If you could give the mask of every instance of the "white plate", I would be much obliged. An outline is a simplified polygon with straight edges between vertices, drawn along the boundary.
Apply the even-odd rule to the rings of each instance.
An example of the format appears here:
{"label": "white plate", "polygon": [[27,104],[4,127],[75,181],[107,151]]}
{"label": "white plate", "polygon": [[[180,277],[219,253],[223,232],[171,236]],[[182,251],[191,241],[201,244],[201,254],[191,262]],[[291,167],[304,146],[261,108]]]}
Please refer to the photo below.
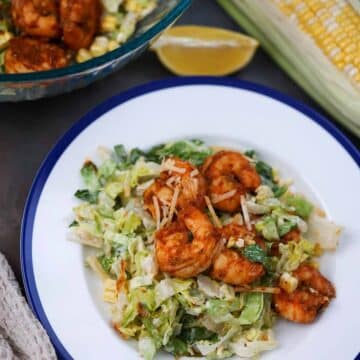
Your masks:
{"label": "white plate", "polygon": [[[93,156],[98,145],[112,146],[121,143],[128,148],[137,147],[146,149],[158,143],[178,138],[201,138],[211,143],[258,150],[262,157],[281,169],[282,175],[294,177],[299,190],[304,192],[325,209],[329,217],[346,227],[336,254],[325,255],[322,270],[337,286],[337,297],[315,324],[304,326],[281,321],[276,329],[279,345],[278,349],[265,354],[263,359],[353,359],[360,351],[360,273],[358,266],[360,251],[360,174],[359,169],[360,155],[347,139],[330,123],[311,110],[283,95],[256,85],[232,80],[205,78],[190,78],[169,80],[146,85],[115,97],[93,110],[68,131],[51,152],[39,171],[31,191],[25,211],[22,232],[22,258],[23,276],[29,302],[50,336],[59,354],[64,358],[87,359],[137,359],[136,344],[124,341],[111,328],[106,307],[102,304],[99,286],[96,279],[84,266],[84,252],[82,247],[66,240],[71,209],[77,203],[72,194],[81,186],[79,170],[85,158]],[[158,358],[173,358],[162,353]]]}

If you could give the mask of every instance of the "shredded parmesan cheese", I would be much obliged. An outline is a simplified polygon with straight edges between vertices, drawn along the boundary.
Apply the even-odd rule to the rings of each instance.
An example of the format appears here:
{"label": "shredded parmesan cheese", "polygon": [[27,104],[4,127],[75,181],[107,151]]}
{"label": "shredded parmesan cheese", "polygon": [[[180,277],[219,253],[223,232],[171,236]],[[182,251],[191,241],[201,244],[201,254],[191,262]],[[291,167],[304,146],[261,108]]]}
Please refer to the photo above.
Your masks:
{"label": "shredded parmesan cheese", "polygon": [[240,286],[238,287],[234,287],[235,292],[253,292],[262,293],[279,294],[280,292],[280,288],[276,287],[262,287],[260,286],[256,287],[251,287],[253,288],[246,286]]}
{"label": "shredded parmesan cheese", "polygon": [[213,204],[215,204],[223,201],[233,197],[236,193],[238,191],[235,189],[232,190],[222,194],[211,194],[211,199]]}
{"label": "shredded parmesan cheese", "polygon": [[248,211],[246,203],[246,200],[244,196],[242,194],[240,198],[240,199],[243,216],[245,224],[248,230],[250,231],[252,227],[249,214]]}
{"label": "shredded parmesan cheese", "polygon": [[146,189],[151,186],[154,182],[154,179],[152,179],[150,180],[138,185],[136,188],[136,195],[138,196],[142,196]]}
{"label": "shredded parmesan cheese", "polygon": [[176,184],[180,182],[180,177],[178,176],[174,176],[176,175],[172,176],[166,181],[166,185],[170,187],[173,187],[171,186],[175,183]]}
{"label": "shredded parmesan cheese", "polygon": [[167,160],[163,162],[162,167],[162,171],[176,172],[182,174],[184,174],[186,171],[186,169],[175,166],[175,161],[172,159],[167,159]]}
{"label": "shredded parmesan cheese", "polygon": [[156,220],[156,226],[158,230],[160,227],[160,209],[158,200],[156,196],[153,196],[153,202],[155,210]]}
{"label": "shredded parmesan cheese", "polygon": [[190,177],[194,177],[198,175],[199,174],[199,170],[198,169],[194,169],[192,172],[191,170]]}
{"label": "shredded parmesan cheese", "polygon": [[163,218],[167,218],[169,213],[169,206],[165,205],[162,205],[161,207]]}
{"label": "shredded parmesan cheese", "polygon": [[171,223],[176,207],[177,202],[180,191],[180,188],[178,187],[176,188],[175,188],[173,196],[170,207],[168,219],[167,223]]}
{"label": "shredded parmesan cheese", "polygon": [[210,213],[212,217],[216,227],[221,228],[222,226],[220,221],[213,207],[209,198],[210,197],[205,196],[205,200]]}

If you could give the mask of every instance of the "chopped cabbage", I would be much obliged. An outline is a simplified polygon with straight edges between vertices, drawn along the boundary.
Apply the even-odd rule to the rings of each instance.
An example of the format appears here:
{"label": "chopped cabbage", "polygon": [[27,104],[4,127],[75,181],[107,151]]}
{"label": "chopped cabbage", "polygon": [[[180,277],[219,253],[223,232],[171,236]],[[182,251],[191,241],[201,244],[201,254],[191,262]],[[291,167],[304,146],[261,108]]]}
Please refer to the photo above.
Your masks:
{"label": "chopped cabbage", "polygon": [[208,277],[203,275],[199,275],[197,278],[197,282],[199,290],[203,292],[206,296],[210,297],[214,297],[223,299],[230,300],[235,298],[235,293],[233,287],[230,286],[226,284],[222,284],[216,281],[215,281]]}
{"label": "chopped cabbage", "polygon": [[[122,145],[116,146],[113,152],[102,149],[102,162],[98,167],[89,161],[80,169],[85,187],[75,193],[82,202],[74,208],[75,218],[70,228],[73,237],[79,242],[102,249],[88,260],[89,265],[104,282],[104,298],[110,304],[114,326],[123,336],[138,339],[139,353],[146,359],[153,359],[158,350],[163,349],[177,356],[196,356],[200,353],[208,359],[221,359],[236,355],[242,358],[253,357],[276,346],[271,330],[275,319],[271,295],[257,292],[239,292],[239,288],[214,280],[203,274],[191,279],[181,279],[172,277],[158,270],[155,253],[154,234],[156,227],[155,221],[143,206],[143,193],[159,174],[161,161],[167,156],[177,156],[198,165],[213,151],[197,140],[185,140],[155,147],[146,153],[138,148],[127,153]],[[265,275],[249,286],[274,286],[280,276],[296,269],[301,263],[310,259],[317,254],[318,244],[325,249],[335,249],[341,228],[318,215],[310,203],[301,196],[291,194],[277,184],[277,177],[270,166],[255,159],[254,163],[262,178],[263,183],[256,191],[256,196],[247,196],[246,203],[249,214],[254,215],[256,231],[264,237],[266,248],[256,243],[246,243],[247,239],[227,245],[234,251],[238,251],[250,261],[263,264],[267,271]],[[242,214],[219,214],[223,224],[242,221]],[[295,228],[301,231],[300,240],[285,243],[282,237]],[[268,249],[277,241],[280,257],[272,256]]]}
{"label": "chopped cabbage", "polygon": [[306,238],[314,243],[318,243],[321,247],[326,250],[336,250],[342,230],[342,227],[335,224],[324,217],[320,216],[314,211],[311,215],[308,220],[308,230],[306,234]]}
{"label": "chopped cabbage", "polygon": [[161,304],[164,300],[166,300],[174,295],[178,293],[183,292],[188,289],[192,286],[194,282],[191,280],[184,280],[168,278],[165,278],[158,283],[155,288],[156,298],[157,304]]}
{"label": "chopped cabbage", "polygon": [[260,317],[262,313],[264,306],[264,295],[261,293],[247,293],[245,296],[245,305],[243,309],[239,318],[239,321],[241,325],[249,325],[255,323]]}
{"label": "chopped cabbage", "polygon": [[288,206],[294,208],[296,214],[301,217],[305,219],[307,219],[310,215],[313,209],[313,205],[301,195],[297,194],[292,194],[288,193],[283,196],[282,201]]}
{"label": "chopped cabbage", "polygon": [[277,265],[277,273],[290,272],[294,270],[303,262],[309,259],[315,255],[315,244],[307,240],[302,238],[299,242],[295,241],[291,241],[286,244],[279,244],[279,250],[281,255]]}
{"label": "chopped cabbage", "polygon": [[141,335],[138,342],[139,352],[145,360],[151,360],[153,359],[155,355],[157,350],[154,342],[152,338],[145,333]]}
{"label": "chopped cabbage", "polygon": [[229,347],[235,354],[242,358],[252,358],[257,355],[264,351],[272,350],[277,346],[277,342],[275,341],[271,330],[259,330],[257,334],[255,339],[250,341],[245,338],[247,337],[242,336],[237,339],[230,342]]}

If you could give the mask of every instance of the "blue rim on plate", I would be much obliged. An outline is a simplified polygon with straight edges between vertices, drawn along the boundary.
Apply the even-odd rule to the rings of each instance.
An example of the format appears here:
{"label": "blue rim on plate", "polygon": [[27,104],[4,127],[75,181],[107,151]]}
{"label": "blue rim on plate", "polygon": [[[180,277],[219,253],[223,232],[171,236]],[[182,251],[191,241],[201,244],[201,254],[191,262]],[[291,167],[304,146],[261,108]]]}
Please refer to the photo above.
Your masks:
{"label": "blue rim on plate", "polygon": [[297,101],[290,97],[272,89],[249,82],[225,78],[201,77],[189,77],[187,78],[173,78],[149,83],[129,90],[113,97],[96,107],[84,116],[65,133],[49,153],[40,168],[33,183],[26,203],[22,222],[21,235],[21,262],[22,274],[27,298],[35,314],[46,330],[59,356],[64,359],[72,358],[60,341],[46,316],[36,287],[32,261],[32,240],[34,220],[38,203],[41,193],[49,175],[57,161],[64,151],[75,138],[89,125],[111,109],[133,98],[158,90],[187,85],[213,85],[238,88],[255,92],[264,95],[281,102],[299,111],[319,125],[338,141],[360,168],[360,153],[347,137],[334,125],[328,120],[318,113],[302,103]]}

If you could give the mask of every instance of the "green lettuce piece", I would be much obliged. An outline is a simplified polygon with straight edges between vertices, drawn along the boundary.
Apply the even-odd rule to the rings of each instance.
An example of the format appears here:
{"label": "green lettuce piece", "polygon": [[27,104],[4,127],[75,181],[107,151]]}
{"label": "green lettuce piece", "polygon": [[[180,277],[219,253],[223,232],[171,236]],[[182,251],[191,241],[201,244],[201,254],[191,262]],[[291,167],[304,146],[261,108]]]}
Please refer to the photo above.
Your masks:
{"label": "green lettuce piece", "polygon": [[287,216],[289,217],[284,217],[280,224],[279,222],[278,229],[278,230],[280,237],[281,237],[285,235],[292,230],[296,228],[297,228],[298,224],[295,218],[293,217]]}
{"label": "green lettuce piece", "polygon": [[113,199],[117,198],[124,190],[124,184],[121,182],[116,181],[108,183],[105,187],[105,192]]}
{"label": "green lettuce piece", "polygon": [[104,217],[108,218],[112,218],[113,217],[115,201],[103,191],[98,192],[98,202],[97,207],[98,213]]}
{"label": "green lettuce piece", "polygon": [[263,294],[264,303],[263,310],[262,314],[260,318],[257,322],[256,327],[258,328],[271,329],[273,326],[275,322],[276,317],[272,309],[272,295],[270,294]]}
{"label": "green lettuce piece", "polygon": [[210,331],[203,327],[195,326],[193,327],[187,328],[183,328],[179,336],[185,343],[192,344],[197,341],[204,340],[217,341],[217,334],[214,332]]}
{"label": "green lettuce piece", "polygon": [[285,186],[279,186],[275,180],[274,175],[274,169],[269,165],[263,161],[259,160],[258,162],[257,160],[255,167],[262,180],[262,184],[270,187],[271,188],[273,192],[275,197],[278,198],[282,196],[287,191],[287,187]]}
{"label": "green lettuce piece", "polygon": [[228,345],[231,351],[237,355],[242,359],[249,358],[254,359],[262,352],[274,349],[277,345],[277,343],[274,339],[273,332],[269,329],[264,329],[266,330],[252,328],[248,331],[255,333],[252,335],[253,339],[249,341],[248,336],[241,335],[234,337]]}
{"label": "green lettuce piece", "polygon": [[155,355],[157,350],[154,342],[152,338],[148,336],[146,332],[142,332],[138,341],[138,346],[140,355],[146,360],[151,360],[153,359]]}
{"label": "green lettuce piece", "polygon": [[101,177],[106,180],[112,177],[112,176],[115,172],[117,166],[116,162],[112,159],[110,158],[102,163],[98,170],[99,177]]}
{"label": "green lettuce piece", "polygon": [[117,255],[121,254],[127,251],[129,246],[134,240],[134,238],[123,234],[117,233],[109,230],[104,232],[104,239],[112,248]]}
{"label": "green lettuce piece", "polygon": [[124,146],[124,145],[119,144],[121,145],[118,145],[114,146],[114,151],[116,158],[120,164],[126,162],[128,155]]}
{"label": "green lettuce piece", "polygon": [[156,146],[149,150],[146,154],[146,158],[151,161],[159,163],[165,158],[171,156],[175,156],[181,159],[189,161],[197,166],[201,165],[208,156],[212,154],[212,150],[206,146],[204,144],[201,140],[183,140]]}
{"label": "green lettuce piece", "polygon": [[181,304],[183,308],[186,312],[187,313],[191,315],[197,316],[203,312],[204,311],[205,303],[205,299],[206,301],[204,294],[201,292],[196,288],[192,288],[184,291],[179,292],[176,296],[176,297]]}
{"label": "green lettuce piece", "polygon": [[126,328],[130,326],[135,320],[143,320],[144,311],[148,312],[152,312],[155,308],[155,291],[151,288],[144,288],[142,287],[131,290],[128,295],[128,303],[125,308],[122,319],[120,324],[121,328]]}
{"label": "green lettuce piece", "polygon": [[267,271],[271,273],[273,270],[273,263],[271,258],[267,254],[260,246],[256,244],[252,244],[245,247],[242,253],[248,259],[252,262],[257,262],[263,264]]}
{"label": "green lettuce piece", "polygon": [[111,271],[111,268],[114,263],[116,259],[116,257],[114,256],[110,256],[102,255],[97,258],[103,269],[108,273],[112,272]]}
{"label": "green lettuce piece", "polygon": [[79,224],[77,220],[73,220],[69,225],[69,228],[78,226]]}
{"label": "green lettuce piece", "polygon": [[186,280],[179,279],[173,278],[165,278],[158,283],[155,288],[157,303],[160,304],[167,299],[179,293],[184,293],[194,285],[194,281],[190,279]]}
{"label": "green lettuce piece", "polygon": [[223,283],[213,280],[209,277],[208,277],[201,274],[197,277],[197,281],[198,289],[202,292],[208,297],[213,298],[220,298],[228,300],[231,300],[235,298],[235,293],[233,287]]}
{"label": "green lettuce piece", "polygon": [[130,185],[132,188],[138,185],[141,179],[142,180],[147,179],[152,177],[157,176],[160,174],[160,167],[158,164],[151,162],[145,162],[143,158],[141,157],[142,158],[138,159],[130,171]]}
{"label": "green lettuce piece", "polygon": [[305,239],[301,239],[299,242],[295,241],[291,241],[286,244],[279,244],[279,250],[281,255],[278,261],[277,266],[277,272],[280,273],[285,271],[290,272],[296,269],[300,264],[309,259],[315,255],[315,244]]}
{"label": "green lettuce piece", "polygon": [[178,315],[179,305],[178,301],[174,298],[169,298],[161,304],[159,308],[154,311],[147,317],[142,318],[142,321],[147,331],[155,343],[157,348],[159,348],[166,345],[172,336],[177,324],[180,319]]}
{"label": "green lettuce piece", "polygon": [[124,311],[121,323],[121,327],[124,328],[126,328],[134,321],[138,314],[138,309],[139,309],[138,305],[138,301],[132,296],[130,299],[129,303],[126,307]]}
{"label": "green lettuce piece", "polygon": [[87,189],[80,189],[75,192],[74,196],[83,201],[85,201],[91,204],[96,204],[98,197],[98,192],[91,192]]}
{"label": "green lettuce piece", "polygon": [[171,353],[176,356],[181,356],[188,355],[189,353],[189,346],[182,340],[177,337],[172,337],[165,346],[164,349],[166,351]]}
{"label": "green lettuce piece", "polygon": [[236,297],[233,301],[229,301],[217,299],[209,299],[206,303],[206,312],[212,319],[216,323],[236,323],[235,317],[230,313],[235,312],[242,310],[243,304],[243,299],[240,297]]}
{"label": "green lettuce piece", "polygon": [[141,157],[145,156],[145,153],[141,150],[137,148],[135,148],[130,151],[127,161],[129,165],[132,165],[136,163]]}
{"label": "green lettuce piece", "polygon": [[279,235],[275,220],[272,216],[265,216],[256,223],[255,227],[258,232],[262,234],[262,235],[266,240],[271,241],[277,240],[279,239]]}
{"label": "green lettuce piece", "polygon": [[239,321],[241,325],[249,325],[255,323],[260,317],[263,311],[264,305],[264,297],[262,293],[247,293],[245,296],[245,305],[243,309],[239,318]]}
{"label": "green lettuce piece", "polygon": [[[240,330],[238,325],[231,327],[224,336],[222,336],[216,341],[205,340],[201,340],[195,343],[195,346],[200,353],[208,358],[212,358],[213,359],[227,357],[230,355],[226,350],[226,345],[236,333]],[[219,352],[218,354],[218,350],[220,350]]]}
{"label": "green lettuce piece", "polygon": [[115,212],[114,215],[116,222],[117,229],[122,233],[127,235],[135,233],[138,228],[142,223],[142,222],[141,218],[132,211],[128,211],[123,208],[121,208]]}
{"label": "green lettuce piece", "polygon": [[282,199],[282,200],[287,206],[292,207],[295,209],[295,214],[305,219],[307,219],[310,215],[313,209],[313,205],[301,195],[295,194],[286,194]]}
{"label": "green lettuce piece", "polygon": [[84,182],[87,188],[90,192],[94,192],[99,189],[100,185],[99,183],[97,171],[97,167],[90,161],[89,161],[85,163],[81,169],[81,175]]}

